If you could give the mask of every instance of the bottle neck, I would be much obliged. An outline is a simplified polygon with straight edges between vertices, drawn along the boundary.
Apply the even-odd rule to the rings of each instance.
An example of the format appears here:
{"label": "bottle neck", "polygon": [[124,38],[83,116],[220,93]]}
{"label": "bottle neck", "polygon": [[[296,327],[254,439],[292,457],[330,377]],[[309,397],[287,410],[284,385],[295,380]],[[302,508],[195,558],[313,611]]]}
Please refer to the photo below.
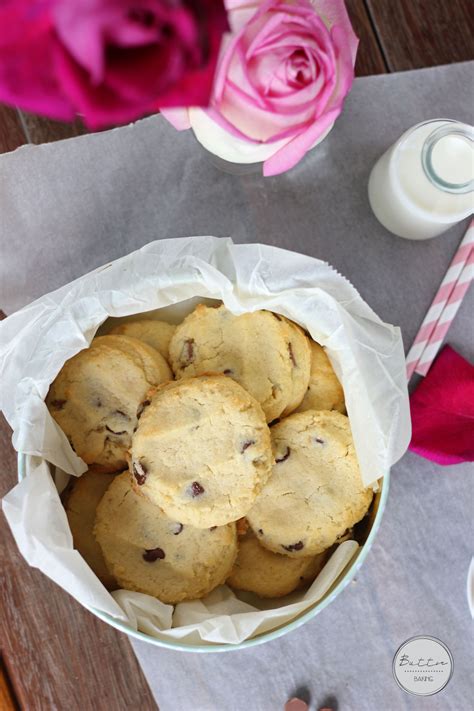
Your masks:
{"label": "bottle neck", "polygon": [[474,132],[473,128],[468,125],[452,121],[433,130],[424,141],[421,158],[424,172],[432,184],[441,191],[454,194],[464,194],[474,191]]}

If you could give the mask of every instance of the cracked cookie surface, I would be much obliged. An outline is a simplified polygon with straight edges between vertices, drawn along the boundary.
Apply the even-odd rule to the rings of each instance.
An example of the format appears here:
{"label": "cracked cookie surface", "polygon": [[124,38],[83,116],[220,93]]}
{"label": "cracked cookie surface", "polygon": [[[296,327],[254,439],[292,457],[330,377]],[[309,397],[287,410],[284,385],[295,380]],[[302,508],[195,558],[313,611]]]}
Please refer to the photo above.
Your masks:
{"label": "cracked cookie surface", "polygon": [[275,553],[263,547],[258,541],[256,536],[250,531],[244,537],[239,539],[239,551],[232,571],[226,582],[233,589],[253,592],[261,597],[268,598],[281,597],[290,593],[299,587],[310,584],[318,574],[324,565],[326,558],[325,554],[295,558]]}
{"label": "cracked cookie surface", "polygon": [[201,598],[223,582],[232,568],[237,552],[237,540],[235,523],[211,529],[197,529],[169,518],[157,507],[131,489],[129,474],[125,472],[114,479],[98,506],[94,533],[103,553],[107,566],[121,587],[151,595],[171,605],[186,600]]}
{"label": "cracked cookie surface", "polygon": [[293,414],[271,428],[271,433],[275,462],[272,475],[247,515],[247,519],[261,544],[275,552],[294,557],[300,557],[317,554],[325,550],[365,515],[373,496],[373,490],[364,488],[355,452],[348,418],[336,411],[311,411]]}
{"label": "cracked cookie surface", "polygon": [[333,369],[325,350],[317,343],[310,339],[311,359],[311,363],[309,383],[303,399],[296,412],[301,412],[312,409],[315,410],[335,410],[345,414],[346,410],[345,408],[344,391]]}
{"label": "cracked cookie surface", "polygon": [[139,340],[122,336],[103,336],[93,340],[91,347],[80,352],[66,362],[51,386],[46,399],[47,406],[51,414],[68,438],[75,452],[88,464],[97,464],[105,471],[115,472],[127,466],[126,455],[131,443],[131,435],[137,422],[137,410],[149,390],[172,377],[171,371],[164,358],[156,351]]}
{"label": "cracked cookie surface", "polygon": [[65,498],[65,509],[73,539],[74,546],[107,589],[113,589],[117,587],[116,582],[107,567],[100,547],[93,534],[97,506],[114,478],[115,474],[109,474],[89,470],[79,477],[72,477],[72,485]]}
{"label": "cracked cookie surface", "polygon": [[[283,318],[270,312],[262,310],[235,316],[224,306],[215,308],[200,305],[177,327],[170,344],[170,361],[177,379],[188,378],[207,372],[219,372],[228,375],[243,386],[261,405],[268,423],[278,418],[296,397],[294,374],[304,370],[304,358],[300,358],[300,363],[295,359],[301,348],[301,337],[298,333],[294,337],[297,341],[294,352],[289,347],[289,334],[293,333]],[[309,380],[309,361],[307,367],[305,389]]]}
{"label": "cracked cookie surface", "polygon": [[132,439],[131,466],[133,484],[138,492],[163,509],[167,515],[180,521],[201,528],[219,526],[238,519],[246,514],[271,473],[272,456],[269,430],[260,404],[235,381],[223,375],[210,375],[170,382],[159,388],[141,415]]}
{"label": "cracked cookie surface", "polygon": [[133,321],[128,321],[117,326],[110,331],[110,335],[123,335],[139,339],[155,349],[167,360],[169,359],[169,346],[171,338],[176,328],[177,327],[163,321],[148,319],[138,319]]}

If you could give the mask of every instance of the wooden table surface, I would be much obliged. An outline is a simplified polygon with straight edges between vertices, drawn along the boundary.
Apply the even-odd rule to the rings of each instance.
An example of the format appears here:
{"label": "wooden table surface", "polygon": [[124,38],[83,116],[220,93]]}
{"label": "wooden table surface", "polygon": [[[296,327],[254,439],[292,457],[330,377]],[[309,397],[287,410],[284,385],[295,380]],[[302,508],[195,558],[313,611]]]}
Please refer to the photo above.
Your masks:
{"label": "wooden table surface", "polygon": [[[145,711],[157,708],[130,646],[127,637],[98,620],[37,570],[28,567],[19,554],[3,516],[0,520],[1,609],[0,709],[22,708],[28,711],[52,709],[71,711],[139,709]],[[356,67],[357,76],[405,70],[474,59],[472,36],[474,29],[472,6],[467,0],[346,0],[355,30],[361,40]],[[69,126],[0,106],[0,153],[10,151],[25,143],[41,143],[79,135],[86,132],[78,121]],[[11,430],[0,415],[0,456],[3,466],[0,475],[0,497],[15,484],[17,478],[16,455],[11,445]]]}

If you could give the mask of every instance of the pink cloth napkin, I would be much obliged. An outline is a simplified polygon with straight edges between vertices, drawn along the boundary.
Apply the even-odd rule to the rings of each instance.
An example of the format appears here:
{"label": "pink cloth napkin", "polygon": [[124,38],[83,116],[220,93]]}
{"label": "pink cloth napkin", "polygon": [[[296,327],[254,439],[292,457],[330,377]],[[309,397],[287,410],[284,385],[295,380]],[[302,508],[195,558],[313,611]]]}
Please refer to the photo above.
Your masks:
{"label": "pink cloth napkin", "polygon": [[468,461],[474,461],[474,367],[449,346],[445,346],[431,368],[427,376],[420,383],[410,398],[413,434],[409,449],[426,458],[442,465],[448,465]]}

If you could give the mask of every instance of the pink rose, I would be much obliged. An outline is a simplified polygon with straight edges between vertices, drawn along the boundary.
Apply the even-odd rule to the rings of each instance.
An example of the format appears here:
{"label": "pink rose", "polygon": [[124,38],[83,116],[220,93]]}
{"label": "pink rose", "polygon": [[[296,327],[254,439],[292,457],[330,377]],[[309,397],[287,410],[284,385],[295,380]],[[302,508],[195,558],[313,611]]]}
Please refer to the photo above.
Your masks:
{"label": "pink rose", "polygon": [[232,32],[224,39],[215,78],[211,105],[205,112],[192,110],[164,111],[165,116],[179,129],[194,127],[197,137],[204,127],[211,143],[213,125],[216,146],[223,141],[223,129],[240,148],[250,144],[260,147],[264,146],[264,176],[275,175],[292,168],[330,128],[342,110],[344,99],[352,85],[358,41],[352,29],[343,0],[226,0]]}
{"label": "pink rose", "polygon": [[228,27],[222,0],[2,0],[0,4],[0,100],[60,120],[72,120],[78,112],[90,128],[94,129],[117,123],[125,123],[164,107],[190,105],[208,106],[222,34]]}

